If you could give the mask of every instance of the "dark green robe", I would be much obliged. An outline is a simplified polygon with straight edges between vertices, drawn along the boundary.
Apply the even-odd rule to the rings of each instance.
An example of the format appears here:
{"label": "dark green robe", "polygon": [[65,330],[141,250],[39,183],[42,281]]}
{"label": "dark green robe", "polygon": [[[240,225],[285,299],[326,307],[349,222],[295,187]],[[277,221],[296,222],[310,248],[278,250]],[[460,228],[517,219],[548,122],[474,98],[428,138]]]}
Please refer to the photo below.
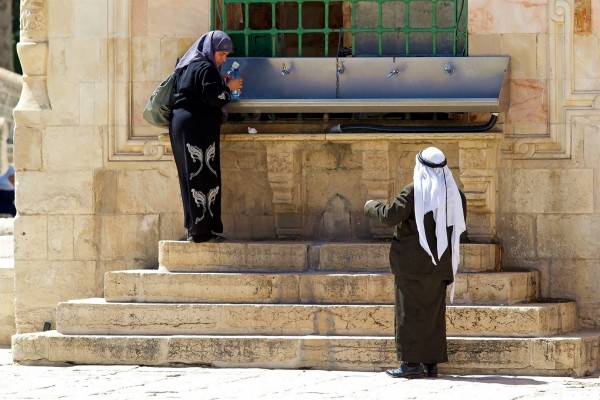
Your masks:
{"label": "dark green robe", "polygon": [[[365,210],[369,217],[376,219],[389,226],[395,225],[394,236],[390,249],[390,268],[395,277],[395,336],[398,359],[405,362],[426,363],[430,364],[448,361],[447,353],[445,312],[446,286],[453,282],[451,255],[451,243],[452,227],[447,228],[448,247],[440,259],[437,255],[437,242],[435,234],[435,222],[432,211],[424,215],[425,232],[429,246],[437,261],[435,266],[429,254],[420,245],[414,210],[414,184],[407,184],[391,204],[370,204]],[[466,217],[466,200],[464,194],[460,191],[463,208]]]}

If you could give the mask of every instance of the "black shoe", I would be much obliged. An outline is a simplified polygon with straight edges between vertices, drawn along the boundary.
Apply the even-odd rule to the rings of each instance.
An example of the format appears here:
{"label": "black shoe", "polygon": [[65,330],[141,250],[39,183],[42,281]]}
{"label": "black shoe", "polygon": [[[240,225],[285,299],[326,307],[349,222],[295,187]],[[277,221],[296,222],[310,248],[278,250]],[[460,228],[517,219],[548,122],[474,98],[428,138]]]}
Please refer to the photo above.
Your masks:
{"label": "black shoe", "polygon": [[419,364],[413,367],[410,366],[406,363],[402,363],[398,369],[385,370],[386,374],[392,377],[397,378],[405,378],[409,379],[416,378],[423,376],[424,372],[423,365]]}
{"label": "black shoe", "polygon": [[436,364],[423,364],[424,368],[424,372],[427,377],[434,377],[434,378],[438,376],[438,365]]}
{"label": "black shoe", "polygon": [[218,243],[222,242],[226,240],[225,238],[219,235],[213,234],[212,233],[212,237],[207,241],[214,243]]}
{"label": "black shoe", "polygon": [[187,235],[187,240],[195,243],[214,242],[222,242],[226,239],[223,237],[215,234],[209,233],[211,234]]}

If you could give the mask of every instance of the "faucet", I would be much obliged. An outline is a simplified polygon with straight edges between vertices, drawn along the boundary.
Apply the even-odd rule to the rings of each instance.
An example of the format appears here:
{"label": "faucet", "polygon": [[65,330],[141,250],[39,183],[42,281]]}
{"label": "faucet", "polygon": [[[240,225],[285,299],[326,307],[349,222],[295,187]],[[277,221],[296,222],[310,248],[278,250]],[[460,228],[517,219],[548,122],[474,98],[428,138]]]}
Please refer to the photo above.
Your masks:
{"label": "faucet", "polygon": [[343,63],[336,62],[336,74],[339,78],[339,75],[343,74],[345,69],[344,68]]}
{"label": "faucet", "polygon": [[395,75],[399,74],[400,70],[400,68],[396,66],[396,67],[393,68],[387,76],[388,78],[394,75]]}
{"label": "faucet", "polygon": [[289,68],[287,68],[285,63],[284,62],[281,71],[281,75],[283,76],[287,75],[291,73],[291,67]]}
{"label": "faucet", "polygon": [[449,64],[444,64],[443,68],[446,75],[447,76],[453,75],[455,72],[455,70],[453,66]]}

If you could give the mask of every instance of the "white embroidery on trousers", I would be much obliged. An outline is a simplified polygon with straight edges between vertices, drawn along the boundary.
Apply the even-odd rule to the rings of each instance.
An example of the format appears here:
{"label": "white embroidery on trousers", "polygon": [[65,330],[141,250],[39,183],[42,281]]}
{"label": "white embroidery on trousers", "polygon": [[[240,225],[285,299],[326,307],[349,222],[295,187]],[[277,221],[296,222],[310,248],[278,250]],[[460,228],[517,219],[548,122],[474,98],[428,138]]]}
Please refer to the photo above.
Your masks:
{"label": "white embroidery on trousers", "polygon": [[211,205],[215,203],[216,198],[219,191],[219,186],[217,186],[209,191],[208,196],[208,209],[210,213],[211,216],[214,216],[212,211],[211,209]]}
{"label": "white embroidery on trousers", "polygon": [[218,99],[223,100],[228,99],[229,97],[229,93],[225,91],[221,93],[218,97]]}
{"label": "white embroidery on trousers", "polygon": [[190,179],[191,181],[194,177],[200,173],[203,167],[203,154],[201,149],[195,146],[193,146],[188,143],[186,145],[191,158],[193,163],[194,163],[198,160],[200,164],[200,166],[198,170],[194,173],[190,174],[189,180]]}
{"label": "white embroidery on trousers", "polygon": [[207,199],[205,195],[200,191],[196,191],[196,190],[192,188],[191,191],[192,195],[197,206],[198,207],[202,207],[203,211],[202,212],[202,217],[198,218],[195,219],[194,223],[199,223],[197,222],[202,221],[205,215],[206,210],[207,206]]}
{"label": "white embroidery on trousers", "polygon": [[213,144],[209,146],[207,150],[206,151],[206,164],[208,168],[212,171],[214,175],[218,177],[218,175],[215,169],[210,165],[210,161],[214,161],[215,156],[216,152],[216,146],[214,142],[213,143]]}

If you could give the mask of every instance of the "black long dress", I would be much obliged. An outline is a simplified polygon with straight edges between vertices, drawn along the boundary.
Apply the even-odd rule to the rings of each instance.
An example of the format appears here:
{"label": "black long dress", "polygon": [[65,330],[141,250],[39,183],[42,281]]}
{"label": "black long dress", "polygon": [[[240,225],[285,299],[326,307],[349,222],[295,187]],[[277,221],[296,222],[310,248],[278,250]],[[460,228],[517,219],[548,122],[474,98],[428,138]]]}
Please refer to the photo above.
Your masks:
{"label": "black long dress", "polygon": [[[429,255],[420,244],[414,209],[414,183],[405,186],[390,205],[379,203],[373,205],[366,210],[369,216],[391,226],[395,225],[394,239],[390,247],[390,268],[395,278],[395,338],[398,360],[413,363],[437,364],[448,361],[446,334],[446,287],[453,282],[451,236],[453,227],[447,227],[448,247],[440,259],[436,256],[436,266]],[[433,213],[429,212],[424,215],[424,227],[429,246],[435,256],[437,245]],[[463,209],[466,218],[466,197],[460,192]]]}
{"label": "black long dress", "polygon": [[224,83],[220,73],[214,65],[207,61],[198,61],[190,64],[179,71],[175,84],[175,100],[169,129],[172,148],[179,178],[184,216],[184,225],[190,235],[199,236],[222,232],[221,209],[220,133],[223,117],[222,107],[230,101],[230,90]]}

